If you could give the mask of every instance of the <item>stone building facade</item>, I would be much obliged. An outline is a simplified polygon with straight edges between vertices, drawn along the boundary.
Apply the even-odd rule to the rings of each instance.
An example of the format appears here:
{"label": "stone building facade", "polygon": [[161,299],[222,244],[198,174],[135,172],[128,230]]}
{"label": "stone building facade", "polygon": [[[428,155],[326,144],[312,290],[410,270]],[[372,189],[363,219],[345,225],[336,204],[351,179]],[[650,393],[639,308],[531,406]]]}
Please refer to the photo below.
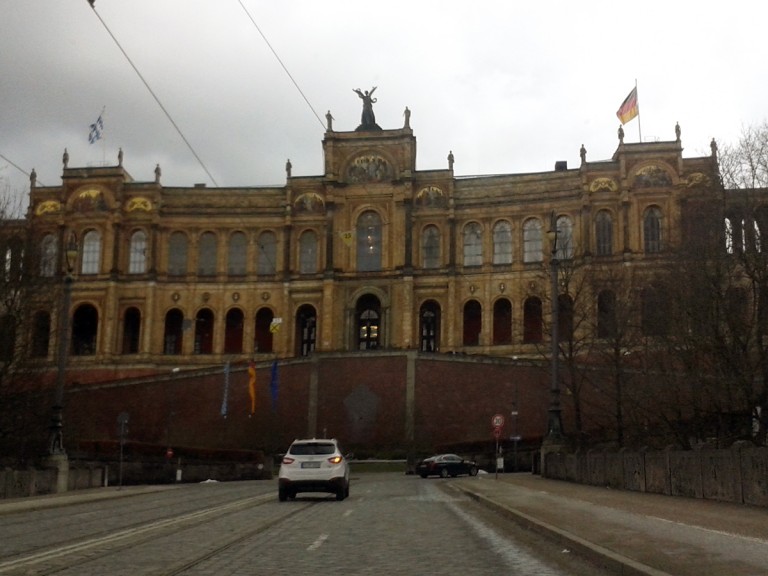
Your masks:
{"label": "stone building facade", "polygon": [[[501,356],[537,357],[548,339],[550,231],[557,229],[557,258],[561,261],[579,259],[595,276],[629,265],[647,271],[660,264],[681,240],[687,204],[711,191],[717,181],[716,146],[709,157],[684,158],[678,129],[674,140],[648,143],[625,143],[622,136],[611,159],[591,162],[582,146],[580,166],[571,169],[559,161],[551,172],[462,177],[454,174],[452,152],[443,168],[416,170],[416,139],[408,123],[400,129],[341,131],[327,130],[323,140],[324,174],[294,178],[288,161],[283,187],[164,187],[159,165],[152,180],[134,181],[122,164],[122,152],[115,166],[71,167],[65,157],[61,185],[44,187],[32,182],[27,223],[39,252],[39,272],[56,286],[69,265],[75,278],[72,286],[70,366],[83,381],[125,377],[183,367],[306,356],[312,353],[394,349]],[[57,297],[40,302],[28,337],[41,362],[55,363]],[[67,264],[67,244],[76,243],[76,261]],[[594,296],[595,325],[600,315],[598,296]]]}

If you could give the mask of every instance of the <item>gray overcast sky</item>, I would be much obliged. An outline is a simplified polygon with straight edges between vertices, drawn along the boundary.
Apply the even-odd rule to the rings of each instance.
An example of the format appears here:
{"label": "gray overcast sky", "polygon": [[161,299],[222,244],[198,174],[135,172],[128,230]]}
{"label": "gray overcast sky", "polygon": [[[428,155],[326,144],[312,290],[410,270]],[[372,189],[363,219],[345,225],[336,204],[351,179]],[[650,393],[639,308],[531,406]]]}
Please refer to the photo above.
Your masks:
{"label": "gray overcast sky", "polygon": [[[377,3],[348,0],[241,0],[324,123],[326,110],[333,114],[335,131],[352,131],[360,123],[361,101],[351,89],[377,86],[376,121],[383,129],[401,128],[406,105],[418,144],[417,169],[446,168],[448,151],[453,150],[457,175],[552,171],[556,159],[577,166],[583,142],[591,161],[610,158],[617,146],[617,109],[637,80],[643,141],[674,139],[674,124],[680,121],[685,156],[706,155],[713,136],[721,143],[735,143],[743,127],[764,121],[768,90],[762,4],[750,1],[545,1],[389,0]],[[220,186],[284,184],[286,159],[291,159],[294,175],[321,175],[324,126],[305,102],[237,0],[95,0],[96,9]],[[154,164],[161,164],[163,185],[188,186],[210,180],[85,0],[0,0],[3,16],[0,20],[0,153],[26,171],[35,168],[41,184],[60,184],[62,150],[69,150],[71,167],[116,162],[118,147],[123,147],[125,167],[137,181],[154,179]],[[28,191],[28,177],[0,158],[0,178],[21,196]],[[87,129],[105,106],[105,140],[89,145]],[[637,118],[625,126],[626,142],[639,141]]]}

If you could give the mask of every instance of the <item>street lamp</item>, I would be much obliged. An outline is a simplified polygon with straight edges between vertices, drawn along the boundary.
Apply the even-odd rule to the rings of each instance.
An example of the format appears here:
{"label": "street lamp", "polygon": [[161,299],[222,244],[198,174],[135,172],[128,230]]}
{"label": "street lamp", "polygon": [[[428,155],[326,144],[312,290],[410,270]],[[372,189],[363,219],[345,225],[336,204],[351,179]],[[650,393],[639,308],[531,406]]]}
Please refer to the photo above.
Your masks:
{"label": "street lamp", "polygon": [[558,234],[556,218],[553,211],[550,221],[550,230],[546,233],[550,241],[551,253],[551,365],[550,406],[548,412],[548,429],[547,436],[550,441],[562,439],[562,426],[560,400],[559,373],[559,300],[558,277],[559,264],[558,255]]}
{"label": "street lamp", "polygon": [[52,419],[49,434],[48,452],[50,456],[67,456],[63,445],[62,420],[64,387],[66,367],[69,349],[69,336],[70,326],[69,317],[71,304],[73,273],[78,254],[78,245],[76,233],[71,232],[64,252],[66,269],[63,281],[62,301],[60,306],[58,322],[57,374],[54,404],[52,408]]}

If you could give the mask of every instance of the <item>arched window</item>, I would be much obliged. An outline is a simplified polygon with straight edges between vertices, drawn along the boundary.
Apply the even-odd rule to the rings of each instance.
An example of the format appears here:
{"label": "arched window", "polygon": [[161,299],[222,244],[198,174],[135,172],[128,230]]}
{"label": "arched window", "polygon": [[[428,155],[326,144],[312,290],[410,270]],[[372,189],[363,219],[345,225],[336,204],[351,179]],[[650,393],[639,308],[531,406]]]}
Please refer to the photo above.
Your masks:
{"label": "arched window", "polygon": [[356,308],[357,328],[357,341],[359,350],[368,350],[380,348],[381,336],[381,306],[378,298],[372,295],[365,295],[358,300]]}
{"label": "arched window", "polygon": [[645,212],[643,222],[644,244],[644,250],[646,254],[659,253],[662,249],[662,230],[661,223],[662,217],[661,210],[657,207],[650,207]]}
{"label": "arched window", "polygon": [[306,304],[299,307],[296,314],[296,337],[297,355],[303,357],[309,356],[315,349],[316,341],[317,319],[317,314],[315,308]]}
{"label": "arched window", "polygon": [[512,264],[512,228],[510,223],[505,220],[500,220],[494,225],[493,232],[493,264]]}
{"label": "arched window", "polygon": [[18,282],[21,279],[24,253],[23,241],[17,237],[11,237],[5,248],[4,274],[6,278],[14,282]]}
{"label": "arched window", "polygon": [[504,345],[512,343],[512,309],[511,302],[505,298],[500,298],[494,303],[493,312],[493,345]]}
{"label": "arched window", "polygon": [[371,211],[365,211],[358,217],[356,230],[357,240],[357,269],[362,272],[369,271],[376,271],[381,270],[382,254],[382,230],[381,219],[378,213]]}
{"label": "arched window", "polygon": [[525,263],[540,262],[543,260],[542,245],[542,228],[541,223],[537,218],[532,218],[525,221],[523,225],[523,235],[524,255],[523,259]]}
{"label": "arched window", "polygon": [[270,231],[264,231],[259,236],[257,246],[257,275],[272,275],[276,273],[277,267],[277,239],[275,234]]}
{"label": "arched window", "polygon": [[89,304],[83,304],[77,308],[73,316],[72,324],[71,345],[72,355],[78,356],[85,355],[92,355],[96,354],[97,348],[98,312],[95,307]]}
{"label": "arched window", "polygon": [[463,266],[481,266],[483,262],[482,229],[480,224],[476,222],[470,222],[464,226],[463,235],[463,253],[464,255]]}
{"label": "arched window", "polygon": [[254,352],[259,353],[271,353],[273,350],[273,334],[271,330],[271,325],[275,315],[271,309],[264,307],[257,312],[255,320],[254,345]]}
{"label": "arched window", "polygon": [[528,297],[524,304],[524,315],[523,338],[524,343],[539,343],[543,341],[543,336],[542,301],[537,297]]}
{"label": "arched window", "polygon": [[194,348],[194,354],[213,354],[213,348],[214,314],[210,309],[204,308],[198,311],[195,321]]}
{"label": "arched window", "polygon": [[99,232],[95,230],[90,230],[85,235],[83,239],[81,266],[81,274],[86,275],[98,274],[100,270],[101,260],[101,236]]}
{"label": "arched window", "polygon": [[613,252],[613,224],[611,214],[608,210],[600,210],[597,215],[595,222],[596,252],[598,256],[610,256]]}
{"label": "arched window", "polygon": [[432,300],[428,300],[421,305],[419,317],[419,339],[419,350],[423,352],[438,352],[440,340],[440,322],[441,310],[439,304]]}
{"label": "arched window", "polygon": [[567,216],[559,216],[556,221],[557,239],[557,258],[560,260],[567,260],[573,258],[574,250],[573,227],[572,220]]}
{"label": "arched window", "polygon": [[302,274],[315,274],[318,270],[318,245],[317,234],[312,230],[306,230],[299,236],[299,272]]}
{"label": "arched window", "polygon": [[616,299],[615,294],[609,290],[603,290],[598,295],[597,307],[598,311],[597,324],[597,334],[598,338],[615,338],[617,334]]}
{"label": "arched window", "polygon": [[226,313],[225,324],[224,354],[241,354],[243,350],[244,313],[238,308],[233,308]]}
{"label": "arched window", "polygon": [[16,324],[14,316],[7,314],[0,317],[0,361],[5,362],[10,362],[13,360],[16,346]]}
{"label": "arched window", "polygon": [[47,357],[49,349],[51,330],[51,318],[49,313],[44,311],[40,311],[35,314],[33,322],[32,331],[31,353],[33,357]]}
{"label": "arched window", "polygon": [[476,346],[480,344],[480,337],[482,326],[482,308],[480,304],[477,300],[470,300],[464,304],[463,315],[463,346]]}
{"label": "arched window", "polygon": [[559,294],[558,299],[558,341],[570,341],[573,339],[574,321],[574,308],[572,298],[566,294]]}
{"label": "arched window", "polygon": [[135,354],[139,353],[141,324],[141,314],[139,309],[135,307],[131,307],[125,310],[123,324],[122,354]]}
{"label": "arched window", "polygon": [[663,336],[668,333],[669,323],[669,308],[668,303],[665,297],[659,289],[655,287],[649,287],[643,290],[642,299],[641,319],[642,325],[642,332],[644,336]]}
{"label": "arched window", "polygon": [[229,238],[227,267],[229,276],[242,276],[246,274],[246,264],[247,258],[246,254],[247,246],[247,242],[246,235],[242,232],[233,232]]}
{"label": "arched window", "polygon": [[212,276],[216,275],[217,267],[217,238],[215,234],[211,232],[205,232],[200,237],[198,249],[198,275],[203,276]]}
{"label": "arched window", "polygon": [[163,353],[167,355],[180,355],[182,352],[183,338],[183,330],[184,320],[183,313],[177,309],[171,309],[166,313],[164,331]]}
{"label": "arched window", "polygon": [[132,234],[130,242],[129,261],[129,274],[142,274],[146,272],[147,254],[147,236],[145,232],[141,230],[137,230]]}
{"label": "arched window", "polygon": [[188,270],[188,242],[186,234],[178,231],[172,233],[169,238],[168,249],[169,249],[168,262],[168,274],[174,276],[179,276],[186,275]]}
{"label": "arched window", "polygon": [[436,225],[430,225],[424,228],[422,235],[422,264],[424,269],[434,269],[441,267],[441,256],[440,233]]}
{"label": "arched window", "polygon": [[58,254],[56,237],[50,233],[42,239],[40,251],[40,275],[44,277],[54,277],[56,270],[57,258]]}

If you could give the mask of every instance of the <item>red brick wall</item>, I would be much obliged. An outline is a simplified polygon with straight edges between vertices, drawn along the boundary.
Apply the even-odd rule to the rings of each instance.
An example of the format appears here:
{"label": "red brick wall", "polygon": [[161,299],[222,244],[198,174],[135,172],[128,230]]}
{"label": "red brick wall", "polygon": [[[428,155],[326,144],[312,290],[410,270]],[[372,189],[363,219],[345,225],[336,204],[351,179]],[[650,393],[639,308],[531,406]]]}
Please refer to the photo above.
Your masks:
{"label": "red brick wall", "polygon": [[[246,366],[235,366],[230,373],[226,418],[221,413],[224,385],[224,369],[138,379],[86,385],[66,390],[64,418],[65,442],[69,449],[80,440],[117,439],[117,416],[124,411],[130,413],[128,437],[133,441],[163,445],[235,449],[282,451],[295,438],[310,434],[311,371],[317,370],[316,435],[336,437],[347,447],[365,454],[414,448],[427,451],[437,447],[473,442],[493,441],[491,418],[496,412],[505,416],[504,438],[516,432],[531,441],[540,438],[545,431],[549,392],[547,371],[539,366],[500,359],[448,356],[415,355],[413,446],[407,441],[406,401],[408,356],[404,353],[369,353],[346,355],[317,355],[314,359],[290,360],[279,363],[277,401],[272,404],[269,363],[258,363],[256,412],[251,416]],[[509,415],[516,406],[519,414],[516,420]]]}

